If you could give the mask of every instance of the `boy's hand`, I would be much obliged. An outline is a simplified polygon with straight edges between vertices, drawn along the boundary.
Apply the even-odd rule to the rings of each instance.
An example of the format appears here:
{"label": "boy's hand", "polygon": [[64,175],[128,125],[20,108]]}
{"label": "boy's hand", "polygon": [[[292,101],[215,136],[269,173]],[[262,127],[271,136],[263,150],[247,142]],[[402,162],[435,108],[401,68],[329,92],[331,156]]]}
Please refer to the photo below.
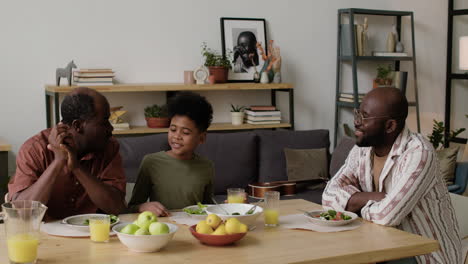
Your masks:
{"label": "boy's hand", "polygon": [[147,202],[140,205],[138,209],[139,212],[149,211],[153,212],[157,216],[162,216],[162,217],[171,215],[170,213],[161,203],[157,202]]}

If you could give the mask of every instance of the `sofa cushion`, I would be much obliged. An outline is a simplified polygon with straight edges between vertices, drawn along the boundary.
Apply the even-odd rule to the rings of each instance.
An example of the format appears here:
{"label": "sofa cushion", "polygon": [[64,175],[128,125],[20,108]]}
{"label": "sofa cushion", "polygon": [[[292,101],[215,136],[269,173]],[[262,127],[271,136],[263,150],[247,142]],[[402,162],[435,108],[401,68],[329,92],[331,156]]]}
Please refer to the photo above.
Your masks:
{"label": "sofa cushion", "polygon": [[330,177],[333,177],[339,170],[343,165],[344,164],[349,153],[354,146],[355,144],[355,139],[345,136],[340,141],[333,152],[330,164]]}
{"label": "sofa cushion", "polygon": [[440,169],[442,178],[443,178],[447,185],[451,185],[454,184],[455,173],[457,156],[459,147],[449,147],[451,148],[446,148],[438,150],[436,152],[438,158],[440,163]]}
{"label": "sofa cushion", "polygon": [[326,148],[328,153],[330,143],[329,140],[329,130],[323,130],[294,131],[286,130],[279,130],[273,131],[266,130],[254,132],[258,135],[259,153],[259,182],[283,181],[287,180],[286,165],[284,150],[284,148],[301,149],[307,149]]}
{"label": "sofa cushion", "polygon": [[129,137],[116,137],[120,144],[120,153],[122,157],[123,162],[123,166],[125,171],[127,181],[132,183],[136,182],[137,175],[141,161],[146,154],[157,152],[164,150],[169,150],[170,148],[167,141],[167,133],[163,133],[161,134],[157,134],[145,136]]}
{"label": "sofa cushion", "polygon": [[328,170],[327,149],[323,148],[317,149],[296,149],[284,148],[285,155],[287,168],[287,176],[289,181],[298,181],[313,180],[328,179]]}
{"label": "sofa cushion", "polygon": [[238,132],[234,133],[208,133],[206,142],[198,147],[196,153],[213,161],[215,169],[214,186],[214,194],[220,194],[226,193],[227,188],[246,188],[249,183],[257,181],[258,170],[257,161],[257,147],[256,134],[252,132]]}

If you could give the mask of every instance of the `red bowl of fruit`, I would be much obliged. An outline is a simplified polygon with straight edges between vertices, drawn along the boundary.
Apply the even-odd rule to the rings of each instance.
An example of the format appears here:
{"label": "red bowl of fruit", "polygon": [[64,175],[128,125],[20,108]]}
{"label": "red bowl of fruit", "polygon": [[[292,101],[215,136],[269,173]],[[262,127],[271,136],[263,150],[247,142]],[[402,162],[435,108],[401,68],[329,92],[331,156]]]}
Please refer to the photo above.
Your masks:
{"label": "red bowl of fruit", "polygon": [[228,245],[240,240],[241,239],[247,234],[246,232],[242,233],[238,233],[232,234],[221,235],[203,234],[196,232],[196,225],[192,225],[189,229],[192,235],[196,238],[202,243],[209,245],[216,246],[221,246]]}

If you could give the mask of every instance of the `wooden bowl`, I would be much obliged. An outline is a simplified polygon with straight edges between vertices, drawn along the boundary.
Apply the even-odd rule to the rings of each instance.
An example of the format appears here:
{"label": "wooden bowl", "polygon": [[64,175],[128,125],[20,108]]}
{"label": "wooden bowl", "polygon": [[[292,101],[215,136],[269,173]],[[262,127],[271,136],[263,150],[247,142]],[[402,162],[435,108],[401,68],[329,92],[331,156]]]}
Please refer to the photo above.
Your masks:
{"label": "wooden bowl", "polygon": [[196,225],[192,225],[189,229],[193,236],[201,242],[201,243],[214,246],[222,246],[231,244],[236,242],[243,238],[247,233],[240,233],[228,235],[219,235],[201,234],[196,232]]}

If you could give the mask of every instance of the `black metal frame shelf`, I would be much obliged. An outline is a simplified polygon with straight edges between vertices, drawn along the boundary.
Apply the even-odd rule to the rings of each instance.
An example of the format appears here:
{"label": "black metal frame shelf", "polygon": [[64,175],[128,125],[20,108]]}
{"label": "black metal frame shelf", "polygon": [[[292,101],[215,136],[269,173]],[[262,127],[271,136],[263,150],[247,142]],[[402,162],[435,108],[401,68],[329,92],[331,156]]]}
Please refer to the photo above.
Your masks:
{"label": "black metal frame shelf", "polygon": [[[464,9],[454,10],[454,0],[448,0],[448,18],[447,51],[446,79],[446,86],[445,109],[445,116],[444,121],[445,129],[444,133],[445,141],[445,147],[448,147],[450,143],[448,139],[450,134],[451,126],[451,118],[452,84],[452,80],[468,80],[468,73],[452,73],[452,60],[453,52],[452,54],[453,42],[453,24],[454,16],[468,15],[468,9]],[[467,138],[456,138],[451,140],[452,142],[465,144],[467,142]]]}
{"label": "black metal frame shelf", "polygon": [[[339,118],[339,111],[341,107],[350,108],[358,108],[360,104],[357,73],[357,63],[360,61],[393,61],[395,71],[399,71],[401,61],[408,61],[412,62],[413,68],[414,89],[415,97],[415,101],[409,103],[409,106],[416,108],[417,128],[418,132],[420,132],[420,121],[417,79],[416,62],[416,55],[414,29],[414,19],[413,12],[406,11],[375,10],[371,9],[347,8],[349,9],[338,9],[338,29],[336,82],[335,114],[334,137],[334,145],[336,146],[337,141]],[[342,16],[347,14],[349,17],[349,24],[354,25],[354,15],[364,15],[387,16],[391,16],[396,17],[396,28],[399,39],[401,35],[402,16],[409,16],[411,20],[411,38],[412,56],[356,56],[355,39],[355,31],[354,27],[351,27],[349,39],[351,41],[350,45],[351,55],[347,56],[341,55],[341,40]],[[350,62],[352,67],[352,74],[354,102],[350,102],[340,101],[341,69],[341,64],[344,62]]]}
{"label": "black metal frame shelf", "polygon": [[[414,57],[410,56],[364,56],[356,56],[356,60],[359,61],[412,61]],[[348,61],[352,60],[352,56],[340,56],[340,59],[344,61]]]}

